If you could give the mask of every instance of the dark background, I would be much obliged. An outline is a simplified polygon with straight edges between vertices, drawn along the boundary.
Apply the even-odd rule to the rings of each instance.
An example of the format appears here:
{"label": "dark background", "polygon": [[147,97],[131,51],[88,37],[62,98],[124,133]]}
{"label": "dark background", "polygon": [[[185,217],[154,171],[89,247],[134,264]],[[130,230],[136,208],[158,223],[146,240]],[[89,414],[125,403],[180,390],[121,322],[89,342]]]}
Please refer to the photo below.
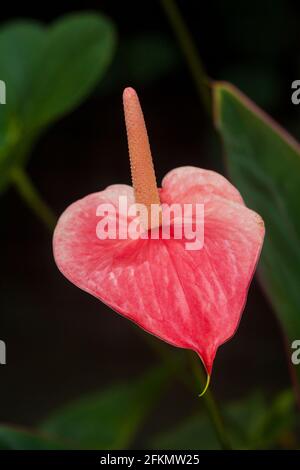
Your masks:
{"label": "dark background", "polygon": [[[11,187],[0,199],[1,274],[0,321],[0,338],[7,344],[7,366],[0,366],[0,421],[33,425],[55,407],[81,394],[120,380],[135,377],[158,360],[134,325],[120,317],[98,301],[69,283],[57,270],[52,255],[51,236]],[[142,102],[151,142],[158,181],[173,167],[185,165],[194,165],[223,172],[220,147],[196,93],[195,88],[163,11],[158,1],[133,2],[101,1],[42,3],[28,1],[22,4],[0,7],[1,23],[17,17],[33,18],[46,23],[69,11],[94,10],[107,14],[116,24],[119,34],[119,42],[153,32],[173,46],[173,63],[154,79],[134,81],[126,72],[126,63],[119,57],[123,69],[122,78],[110,84],[110,70],[93,95],[81,106],[51,127],[38,143],[28,166],[29,174],[49,205],[58,215],[74,200],[115,183],[131,184],[121,98],[123,88],[128,85],[136,87]],[[300,42],[300,2],[275,0],[244,2],[236,0],[206,2],[194,1],[178,2],[209,75],[217,79],[230,79],[299,138],[299,109],[291,104],[291,81],[300,78],[299,46]],[[228,399],[243,398],[250,390],[261,389],[270,395],[290,384],[284,356],[284,342],[276,320],[258,284],[255,280],[251,287],[247,305],[237,335],[220,349],[216,359],[211,387],[219,398]],[[185,416],[192,403],[191,394],[177,385],[155,413],[155,427],[174,419],[175,409],[178,416]],[[145,63],[136,66],[143,68]]]}

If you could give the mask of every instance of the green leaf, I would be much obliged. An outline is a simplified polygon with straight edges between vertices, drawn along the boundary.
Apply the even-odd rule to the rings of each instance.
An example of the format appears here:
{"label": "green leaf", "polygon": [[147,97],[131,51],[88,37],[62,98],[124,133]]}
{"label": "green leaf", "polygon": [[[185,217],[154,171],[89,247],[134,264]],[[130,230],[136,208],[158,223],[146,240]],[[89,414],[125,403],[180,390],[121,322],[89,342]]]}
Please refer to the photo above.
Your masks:
{"label": "green leaf", "polygon": [[22,139],[21,108],[29,98],[29,85],[32,78],[32,73],[33,65],[41,51],[42,46],[46,37],[43,30],[42,26],[36,23],[27,21],[19,21],[6,24],[0,31],[0,78],[6,83],[6,105],[0,105],[0,191],[6,188],[10,178],[9,173],[13,165],[21,158],[19,153],[15,151]]}
{"label": "green leaf", "polygon": [[10,180],[10,172],[15,160],[13,151],[16,148],[20,138],[20,130],[16,121],[4,108],[5,104],[1,106],[0,111],[0,192],[4,190],[8,184]]}
{"label": "green leaf", "polygon": [[20,112],[20,108],[25,102],[30,100],[30,84],[32,77],[34,65],[41,52],[46,39],[45,32],[43,26],[35,22],[31,21],[19,20],[21,21],[11,22],[4,25],[0,31],[0,77],[6,84],[6,104],[1,107],[1,113],[8,112],[16,115]]}
{"label": "green leaf", "polygon": [[231,439],[235,448],[244,449],[267,449],[280,446],[281,438],[287,434],[292,432],[295,420],[294,400],[293,393],[289,390],[280,393],[271,401],[266,399],[261,392],[252,393],[246,400],[230,404],[225,409],[225,418],[231,433]]}
{"label": "green leaf", "polygon": [[253,448],[260,446],[260,448],[269,447],[276,441],[279,445],[281,440],[284,441],[286,436],[289,436],[291,431],[292,431],[296,420],[296,414],[294,398],[291,390],[288,390],[281,393],[275,398],[270,407],[266,406],[266,402],[264,408],[264,413],[261,413],[257,421],[257,425],[256,432],[253,433]]}
{"label": "green leaf", "polygon": [[5,425],[0,425],[0,450],[41,450],[64,449],[67,447],[65,444],[59,443],[50,439],[45,435],[37,433],[33,431],[22,428]]}
{"label": "green leaf", "polygon": [[73,449],[115,449],[128,447],[134,439],[137,431],[146,417],[150,413],[160,394],[162,386],[166,383],[167,373],[162,369],[155,369],[140,379],[126,383],[121,383],[98,393],[80,399],[72,403],[55,413],[42,424],[41,430],[57,439],[64,439],[73,443]]}
{"label": "green leaf", "polygon": [[159,78],[165,75],[180,62],[180,56],[177,49],[174,45],[174,42],[167,36],[160,33],[149,32],[128,39],[123,52],[126,54],[126,67],[128,67],[128,78],[138,84],[150,83]]}
{"label": "green leaf", "polygon": [[209,418],[205,415],[201,415],[197,413],[172,429],[161,433],[154,437],[149,443],[148,448],[162,450],[162,449],[175,450],[219,450],[221,449],[214,429]]}
{"label": "green leaf", "polygon": [[[291,433],[294,423],[294,401],[291,391],[284,391],[277,396],[273,401],[269,402],[263,397],[261,393],[254,393],[242,401],[233,402],[225,406],[224,411],[224,416],[226,420],[226,427],[229,434],[230,441],[234,449],[266,449],[280,447],[281,438]],[[150,444],[151,449],[198,450],[215,450],[220,449],[219,442],[208,416],[198,412],[171,430],[163,432],[153,438]]]}
{"label": "green leaf", "polygon": [[166,76],[180,64],[180,55],[174,43],[167,35],[158,32],[150,31],[123,38],[117,49],[114,59],[111,66],[109,75],[106,75],[98,88],[99,94],[103,94],[112,91],[121,89],[128,85],[141,87],[154,82]]}
{"label": "green leaf", "polygon": [[110,20],[99,14],[81,12],[61,18],[48,28],[33,21],[17,21],[6,24],[0,31],[0,77],[6,84],[6,105],[0,105],[0,191],[5,189],[10,181],[10,171],[16,165],[24,165],[31,149],[40,132],[49,124],[78,105],[91,91],[103,76],[112,58],[115,47],[116,37],[114,28]]}
{"label": "green leaf", "polygon": [[[230,84],[217,82],[213,85],[215,122],[223,140],[230,177],[241,193],[247,205],[256,211],[263,217],[266,227],[266,237],[259,266],[261,281],[291,343],[296,338],[300,338],[300,298],[299,294],[300,276],[300,161],[300,148],[298,143],[239,91]],[[298,367],[299,378],[300,380],[300,368]]]}
{"label": "green leaf", "polygon": [[111,22],[105,17],[99,14],[85,13],[80,12],[63,17],[51,26],[47,34],[47,39],[35,65],[30,94],[24,113],[30,127],[42,126],[59,117],[77,106],[88,94],[104,74],[112,58],[115,46],[115,31]]}

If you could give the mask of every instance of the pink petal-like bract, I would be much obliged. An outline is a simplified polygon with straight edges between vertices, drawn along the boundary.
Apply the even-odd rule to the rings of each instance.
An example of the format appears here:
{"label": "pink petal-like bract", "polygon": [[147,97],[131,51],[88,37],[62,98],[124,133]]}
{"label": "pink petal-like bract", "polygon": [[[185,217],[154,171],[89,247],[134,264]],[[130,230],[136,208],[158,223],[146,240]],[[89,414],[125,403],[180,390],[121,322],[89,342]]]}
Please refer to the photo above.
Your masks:
{"label": "pink petal-like bract", "polygon": [[133,188],[125,185],[112,185],[103,191],[89,195],[69,206],[59,219],[54,236],[54,251],[56,263],[63,274],[77,286],[98,298],[113,309],[136,323],[147,331],[176,346],[192,349],[198,353],[210,374],[217,348],[233,335],[238,325],[245,302],[249,285],[258,260],[264,235],[264,225],[260,217],[245,206],[237,190],[222,176],[210,171],[192,167],[183,167],[172,170],[163,180],[160,196],[162,202],[173,203],[204,202],[205,235],[203,249],[196,251],[185,250],[185,239],[99,240],[96,235],[96,228],[99,221],[96,211],[100,203],[113,203],[117,208],[119,195],[127,195],[129,201],[134,202]]}
{"label": "pink petal-like bract", "polygon": [[264,236],[264,224],[260,216],[246,207],[238,191],[222,176],[212,171],[187,166],[172,170],[164,177],[159,194],[161,203],[171,204],[204,203],[204,244],[201,249],[192,251],[186,249],[186,239],[161,239],[141,239],[99,239],[96,234],[97,226],[101,217],[96,213],[100,203],[112,204],[117,210],[111,214],[118,226],[133,219],[118,211],[119,196],[126,196],[129,205],[135,202],[133,187],[125,185],[112,185],[101,191],[87,196],[70,205],[59,219],[54,235],[54,255],[58,268],[74,284],[103,302],[150,333],[175,346],[193,350],[199,354],[210,376],[215,355],[218,347],[233,335],[238,325],[246,300],[248,289],[259,258]]}

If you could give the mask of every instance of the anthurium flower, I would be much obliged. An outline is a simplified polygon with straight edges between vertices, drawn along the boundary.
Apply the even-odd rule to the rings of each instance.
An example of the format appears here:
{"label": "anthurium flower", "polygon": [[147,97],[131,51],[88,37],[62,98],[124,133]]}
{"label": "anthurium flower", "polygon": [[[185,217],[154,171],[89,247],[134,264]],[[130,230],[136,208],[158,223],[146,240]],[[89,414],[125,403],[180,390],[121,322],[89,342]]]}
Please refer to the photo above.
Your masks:
{"label": "anthurium flower", "polygon": [[[54,255],[58,268],[74,284],[103,302],[150,333],[175,346],[193,350],[201,357],[209,377],[218,347],[233,335],[237,327],[246,301],[247,293],[260,253],[264,236],[264,224],[260,216],[246,207],[237,189],[221,175],[209,170],[189,166],[173,169],[163,179],[161,189],[157,188],[148,138],[143,116],[137,95],[133,89],[126,88],[123,97],[133,184],[133,188],[123,184],[112,185],[101,191],[89,195],[70,205],[59,219],[54,235]],[[168,239],[162,237],[164,209],[173,203],[182,208],[189,204],[202,206],[204,210],[200,216],[193,212],[188,216],[193,225],[202,220],[203,243],[199,249],[187,249],[187,241],[192,241],[183,234],[181,238],[175,236],[175,215],[168,224],[173,228]],[[119,208],[120,198],[125,199],[129,206],[135,203],[143,204],[151,212],[155,206],[161,210],[155,224],[140,217],[140,229],[134,237],[129,237],[130,227],[136,217]],[[105,236],[98,236],[99,223],[107,228]],[[116,227],[124,229],[128,236],[115,231]],[[154,236],[144,237],[153,229]]]}

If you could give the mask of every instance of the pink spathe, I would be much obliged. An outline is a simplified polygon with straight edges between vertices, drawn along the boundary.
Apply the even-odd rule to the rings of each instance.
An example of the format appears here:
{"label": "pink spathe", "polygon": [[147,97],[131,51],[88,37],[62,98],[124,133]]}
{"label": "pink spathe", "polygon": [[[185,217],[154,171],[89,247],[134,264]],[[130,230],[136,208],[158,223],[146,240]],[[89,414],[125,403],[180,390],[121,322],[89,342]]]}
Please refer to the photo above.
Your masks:
{"label": "pink spathe", "polygon": [[119,313],[154,335],[175,346],[195,350],[199,355],[210,375],[217,348],[233,335],[238,325],[246,300],[248,290],[260,253],[264,236],[264,225],[261,217],[245,206],[239,192],[222,176],[214,172],[193,167],[181,167],[173,170],[164,177],[159,195],[162,203],[204,203],[205,236],[203,249],[196,251],[185,250],[185,240],[144,239],[132,240],[99,240],[96,235],[96,228],[99,221],[96,212],[100,203],[112,203],[117,209],[119,196],[124,195],[128,197],[129,204],[135,201],[132,187],[124,185],[112,185],[103,191],[89,195],[69,206],[59,219],[54,235],[54,256],[59,269],[74,284],[96,297]]}

